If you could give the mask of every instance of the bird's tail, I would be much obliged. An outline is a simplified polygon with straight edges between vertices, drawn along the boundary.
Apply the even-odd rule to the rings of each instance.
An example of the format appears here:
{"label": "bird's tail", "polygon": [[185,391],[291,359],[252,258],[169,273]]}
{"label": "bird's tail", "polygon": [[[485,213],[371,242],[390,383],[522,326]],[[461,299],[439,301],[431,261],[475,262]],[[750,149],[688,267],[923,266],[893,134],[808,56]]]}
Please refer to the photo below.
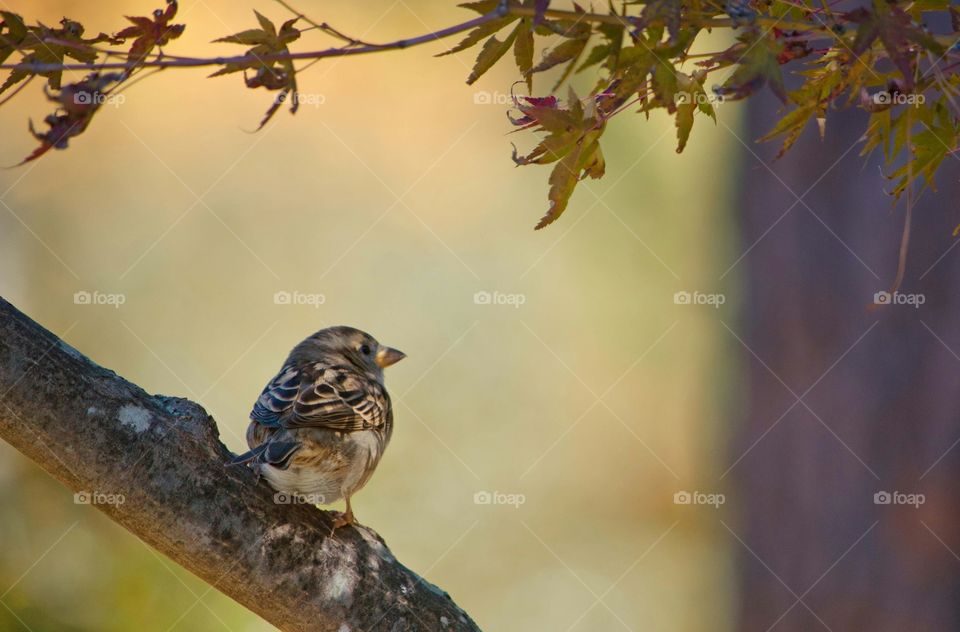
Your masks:
{"label": "bird's tail", "polygon": [[260,464],[268,464],[280,469],[286,469],[289,465],[290,460],[296,451],[302,446],[298,443],[291,441],[275,441],[271,439],[241,455],[234,456],[225,466]]}
{"label": "bird's tail", "polygon": [[266,449],[267,444],[264,444],[242,454],[233,456],[233,458],[224,465],[228,467],[240,465],[247,465],[259,461],[261,456]]}

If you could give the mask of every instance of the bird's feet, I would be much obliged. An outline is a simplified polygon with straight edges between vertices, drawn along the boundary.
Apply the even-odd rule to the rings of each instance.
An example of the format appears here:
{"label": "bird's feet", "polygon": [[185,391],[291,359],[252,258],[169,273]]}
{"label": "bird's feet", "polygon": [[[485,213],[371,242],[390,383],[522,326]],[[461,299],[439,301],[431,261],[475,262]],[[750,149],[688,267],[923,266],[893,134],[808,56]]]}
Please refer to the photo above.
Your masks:
{"label": "bird's feet", "polygon": [[333,536],[337,529],[341,527],[352,525],[356,523],[355,517],[350,506],[349,499],[347,503],[346,511],[338,514],[334,520],[330,535]]}

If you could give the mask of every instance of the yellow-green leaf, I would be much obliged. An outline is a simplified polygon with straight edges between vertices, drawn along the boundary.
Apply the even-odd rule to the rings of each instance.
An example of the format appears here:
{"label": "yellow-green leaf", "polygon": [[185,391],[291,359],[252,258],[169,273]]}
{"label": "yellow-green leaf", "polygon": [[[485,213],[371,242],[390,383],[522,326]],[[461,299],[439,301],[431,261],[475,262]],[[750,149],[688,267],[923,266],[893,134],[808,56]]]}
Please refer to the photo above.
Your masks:
{"label": "yellow-green leaf", "polygon": [[520,72],[525,78],[527,85],[528,91],[532,92],[533,77],[531,71],[533,65],[534,45],[534,36],[530,21],[525,19],[517,26],[516,33],[516,38],[514,46],[514,53],[517,66]]}
{"label": "yellow-green leaf", "polygon": [[472,84],[493,66],[510,48],[517,34],[516,28],[504,41],[498,40],[496,36],[491,36],[485,43],[477,59],[474,67],[470,75],[467,80],[467,85]]}
{"label": "yellow-green leaf", "polygon": [[694,120],[694,114],[697,107],[693,100],[688,98],[679,103],[676,107],[676,118],[675,122],[677,129],[678,146],[676,152],[681,153],[686,145],[690,135]]}

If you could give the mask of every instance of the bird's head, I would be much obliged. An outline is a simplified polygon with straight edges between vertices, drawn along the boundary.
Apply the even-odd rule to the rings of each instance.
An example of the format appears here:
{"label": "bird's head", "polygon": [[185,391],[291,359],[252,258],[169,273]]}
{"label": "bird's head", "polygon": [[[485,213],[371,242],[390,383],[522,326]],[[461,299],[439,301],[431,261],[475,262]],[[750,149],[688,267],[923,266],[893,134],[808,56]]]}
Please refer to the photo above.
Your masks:
{"label": "bird's head", "polygon": [[310,336],[294,348],[287,362],[308,362],[322,360],[335,364],[346,364],[355,368],[363,374],[374,376],[382,380],[383,369],[403,359],[407,356],[399,350],[381,344],[370,334],[348,326],[336,326],[321,330]]}

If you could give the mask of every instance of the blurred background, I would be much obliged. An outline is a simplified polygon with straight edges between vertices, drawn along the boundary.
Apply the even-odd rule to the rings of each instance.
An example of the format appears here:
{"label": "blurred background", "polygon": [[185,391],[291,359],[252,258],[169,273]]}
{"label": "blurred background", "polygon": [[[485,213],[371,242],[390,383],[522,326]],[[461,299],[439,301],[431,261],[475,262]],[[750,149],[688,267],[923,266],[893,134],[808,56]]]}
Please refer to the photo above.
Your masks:
{"label": "blurred background", "polygon": [[[547,168],[512,166],[509,142],[530,148],[533,136],[506,136],[508,95],[516,74],[506,62],[473,86],[464,85],[476,52],[434,59],[454,41],[404,51],[320,62],[299,77],[305,102],[296,118],[282,110],[262,132],[251,134],[274,95],[244,89],[239,76],[206,80],[204,71],[166,71],[128,89],[123,102],[106,108],[68,150],[0,175],[0,293],[13,304],[99,363],[152,392],[192,398],[214,415],[226,446],[241,452],[249,409],[292,345],[322,326],[353,324],[409,355],[386,375],[395,406],[396,430],[385,460],[354,504],[359,520],[380,532],[400,560],[449,592],[484,630],[719,630],[900,629],[924,611],[925,630],[956,624],[957,525],[948,481],[956,468],[958,327],[950,315],[958,273],[950,232],[959,220],[949,193],[929,197],[908,278],[927,272],[924,306],[866,309],[894,275],[902,215],[882,195],[883,180],[852,150],[857,124],[839,125],[836,139],[804,138],[793,156],[773,164],[775,149],[752,144],[772,121],[723,103],[718,125],[699,119],[686,152],[676,155],[674,123],[665,117],[618,116],[604,140],[607,176],[581,184],[562,220],[540,233],[531,229],[546,208]],[[0,628],[12,630],[268,630],[272,627],[149,548],[2,443],[0,454]],[[432,31],[469,17],[451,3],[375,0],[360,4],[304,1],[296,8],[364,40],[381,41]],[[242,51],[210,40],[254,26],[254,6],[279,23],[289,15],[278,3],[183,1],[178,19],[189,26],[168,51],[191,56]],[[133,1],[77,2],[1,0],[0,6],[51,25],[67,14],[94,32],[120,30],[122,15],[148,15],[156,6]],[[0,110],[3,164],[15,164],[34,148],[25,123],[49,112],[38,83]],[[874,505],[880,490],[928,493],[922,508]],[[75,303],[77,293],[122,296],[122,305]],[[331,43],[312,33],[297,45],[305,50]]]}

